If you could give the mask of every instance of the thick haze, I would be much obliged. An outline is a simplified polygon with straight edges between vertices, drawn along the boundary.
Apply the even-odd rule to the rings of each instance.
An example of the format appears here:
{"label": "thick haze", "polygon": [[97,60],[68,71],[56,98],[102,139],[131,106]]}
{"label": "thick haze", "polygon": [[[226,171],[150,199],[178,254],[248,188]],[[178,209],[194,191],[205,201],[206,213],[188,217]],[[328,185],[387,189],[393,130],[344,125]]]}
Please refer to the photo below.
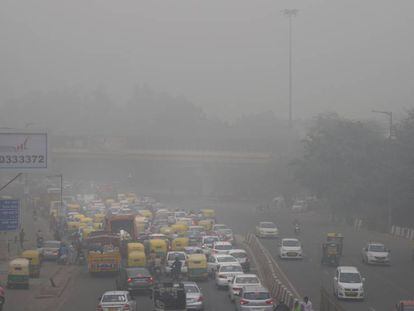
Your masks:
{"label": "thick haze", "polygon": [[280,12],[284,8],[300,8],[299,15],[294,20],[294,112],[296,118],[308,117],[323,111],[334,110],[347,116],[372,116],[371,109],[391,109],[397,112],[409,107],[414,94],[414,42],[414,0],[391,1],[387,0],[314,0],[292,1],[262,0],[177,0],[117,1],[111,0],[31,1],[1,0],[0,5],[0,99],[18,98],[27,92],[36,90],[47,91],[75,87],[89,92],[100,86],[107,87],[113,98],[121,104],[127,100],[136,84],[147,84],[156,90],[183,95],[209,113],[232,119],[246,113],[273,110],[281,117],[287,117],[288,21]]}

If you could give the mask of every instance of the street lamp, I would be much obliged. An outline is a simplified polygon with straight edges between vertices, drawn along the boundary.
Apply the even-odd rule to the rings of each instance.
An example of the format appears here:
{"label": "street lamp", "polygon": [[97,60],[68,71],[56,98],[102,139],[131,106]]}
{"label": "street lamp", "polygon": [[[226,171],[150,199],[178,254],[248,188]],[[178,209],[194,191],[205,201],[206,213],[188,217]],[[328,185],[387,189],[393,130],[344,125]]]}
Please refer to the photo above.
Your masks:
{"label": "street lamp", "polygon": [[292,111],[292,58],[292,17],[294,17],[298,14],[299,10],[297,9],[286,9],[282,10],[282,12],[289,20],[289,127],[292,127],[293,112]]}
{"label": "street lamp", "polygon": [[[388,225],[388,229],[390,229],[392,225],[392,211],[391,200],[390,185],[388,180],[387,185],[387,207],[388,221],[387,219]],[[389,125],[389,142],[391,142],[393,134],[393,115],[392,111],[388,111],[372,110],[373,113],[376,113],[385,115],[388,117]],[[391,159],[391,155],[388,156],[389,166],[389,171],[391,168],[392,163]],[[391,148],[391,146],[388,147]]]}

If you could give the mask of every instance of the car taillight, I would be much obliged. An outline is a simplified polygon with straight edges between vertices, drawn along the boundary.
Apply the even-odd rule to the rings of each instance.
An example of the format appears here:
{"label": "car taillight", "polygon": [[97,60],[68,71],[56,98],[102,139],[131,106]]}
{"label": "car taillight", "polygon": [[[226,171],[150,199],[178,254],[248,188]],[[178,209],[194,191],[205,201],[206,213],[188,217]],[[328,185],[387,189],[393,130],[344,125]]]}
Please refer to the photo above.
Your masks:
{"label": "car taillight", "polygon": [[133,282],[132,281],[132,278],[128,278],[127,281],[129,283]]}
{"label": "car taillight", "polygon": [[130,308],[129,304],[125,304],[123,307],[123,310],[130,310]]}
{"label": "car taillight", "polygon": [[154,279],[153,281],[153,277],[150,277],[147,279],[148,283],[153,283]]}
{"label": "car taillight", "polygon": [[238,287],[233,287],[233,289],[232,287],[233,291],[239,291],[242,289]]}
{"label": "car taillight", "polygon": [[240,303],[241,305],[245,305],[249,303],[249,301],[242,299],[241,298]]}
{"label": "car taillight", "polygon": [[203,296],[199,296],[198,300],[196,301],[201,302],[204,300]]}
{"label": "car taillight", "polygon": [[226,275],[220,274],[217,276],[220,278],[227,278]]}
{"label": "car taillight", "polygon": [[103,311],[102,305],[100,304],[99,303],[96,309],[96,311]]}
{"label": "car taillight", "polygon": [[266,300],[266,304],[273,304],[274,303],[273,299],[268,299],[270,300]]}

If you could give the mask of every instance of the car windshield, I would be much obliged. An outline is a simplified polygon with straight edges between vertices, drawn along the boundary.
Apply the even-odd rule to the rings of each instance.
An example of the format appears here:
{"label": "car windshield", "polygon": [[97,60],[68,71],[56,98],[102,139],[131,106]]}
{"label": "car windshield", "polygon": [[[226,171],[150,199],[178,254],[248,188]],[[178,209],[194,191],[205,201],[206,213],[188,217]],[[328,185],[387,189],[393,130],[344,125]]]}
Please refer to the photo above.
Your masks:
{"label": "car windshield", "polygon": [[204,243],[209,244],[213,243],[219,240],[219,238],[217,237],[207,237],[209,238],[204,238]]}
{"label": "car windshield", "polygon": [[242,272],[242,268],[240,266],[236,266],[230,265],[232,266],[221,266],[220,268],[220,272]]}
{"label": "car windshield", "polygon": [[282,242],[283,246],[291,247],[295,247],[300,246],[300,245],[299,241],[295,240],[286,240]]}
{"label": "car windshield", "polygon": [[265,228],[276,228],[276,225],[274,223],[268,222],[264,222],[266,223],[262,223],[261,222],[260,227]]}
{"label": "car windshield", "polygon": [[231,253],[232,256],[236,258],[243,259],[243,258],[247,258],[247,254],[243,252],[238,252],[240,253]]}
{"label": "car windshield", "polygon": [[255,284],[260,283],[259,279],[256,277],[251,276],[249,277],[239,277],[235,279],[235,283],[242,284]]}
{"label": "car windshield", "polygon": [[385,252],[385,246],[380,244],[376,244],[378,245],[370,245],[369,247],[369,251],[376,252]]}
{"label": "car windshield", "polygon": [[125,295],[113,294],[109,295],[104,295],[102,299],[102,302],[107,303],[107,302],[114,303],[118,302],[121,303],[126,301],[126,299]]}
{"label": "car windshield", "polygon": [[185,254],[181,253],[171,253],[168,255],[168,259],[167,260],[171,261],[176,259],[176,257],[178,257],[180,261],[181,260],[185,260]]}
{"label": "car windshield", "polygon": [[193,285],[189,285],[185,284],[184,286],[186,294],[187,293],[198,293],[200,292],[197,286]]}
{"label": "car windshield", "polygon": [[46,241],[43,245],[44,248],[59,248],[60,246],[60,242],[56,241]]}
{"label": "car windshield", "polygon": [[219,250],[228,250],[232,249],[232,245],[230,244],[219,244],[217,245],[216,246],[215,244],[214,249]]}
{"label": "car windshield", "polygon": [[270,298],[270,293],[268,292],[245,292],[243,296],[244,299],[251,300],[266,300]]}
{"label": "car windshield", "polygon": [[341,272],[339,281],[343,283],[361,283],[361,278],[359,274],[360,273],[342,273]]}
{"label": "car windshield", "polygon": [[234,262],[238,261],[233,257],[231,256],[227,256],[225,257],[217,257],[217,261],[220,263],[229,262]]}

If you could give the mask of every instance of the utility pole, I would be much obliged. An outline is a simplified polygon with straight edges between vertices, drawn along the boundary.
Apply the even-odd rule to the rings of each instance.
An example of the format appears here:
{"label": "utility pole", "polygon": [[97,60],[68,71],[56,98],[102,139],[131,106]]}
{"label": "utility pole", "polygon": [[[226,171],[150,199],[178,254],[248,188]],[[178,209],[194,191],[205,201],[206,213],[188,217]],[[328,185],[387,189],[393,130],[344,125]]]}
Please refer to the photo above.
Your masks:
{"label": "utility pole", "polygon": [[[392,160],[391,159],[392,155],[391,144],[393,136],[393,115],[392,111],[386,111],[372,110],[373,113],[376,113],[385,115],[388,117],[389,125],[389,134],[388,138],[389,142],[389,150],[390,154],[388,155],[389,167],[388,169],[391,171]],[[392,225],[392,213],[390,184],[390,180],[388,180],[387,185],[387,217],[388,230],[391,230],[390,229]]]}
{"label": "utility pole", "polygon": [[292,91],[293,87],[292,82],[292,18],[296,16],[299,11],[300,10],[294,9],[285,9],[281,12],[288,18],[289,22],[289,127],[292,128],[293,124],[293,119],[292,100]]}

